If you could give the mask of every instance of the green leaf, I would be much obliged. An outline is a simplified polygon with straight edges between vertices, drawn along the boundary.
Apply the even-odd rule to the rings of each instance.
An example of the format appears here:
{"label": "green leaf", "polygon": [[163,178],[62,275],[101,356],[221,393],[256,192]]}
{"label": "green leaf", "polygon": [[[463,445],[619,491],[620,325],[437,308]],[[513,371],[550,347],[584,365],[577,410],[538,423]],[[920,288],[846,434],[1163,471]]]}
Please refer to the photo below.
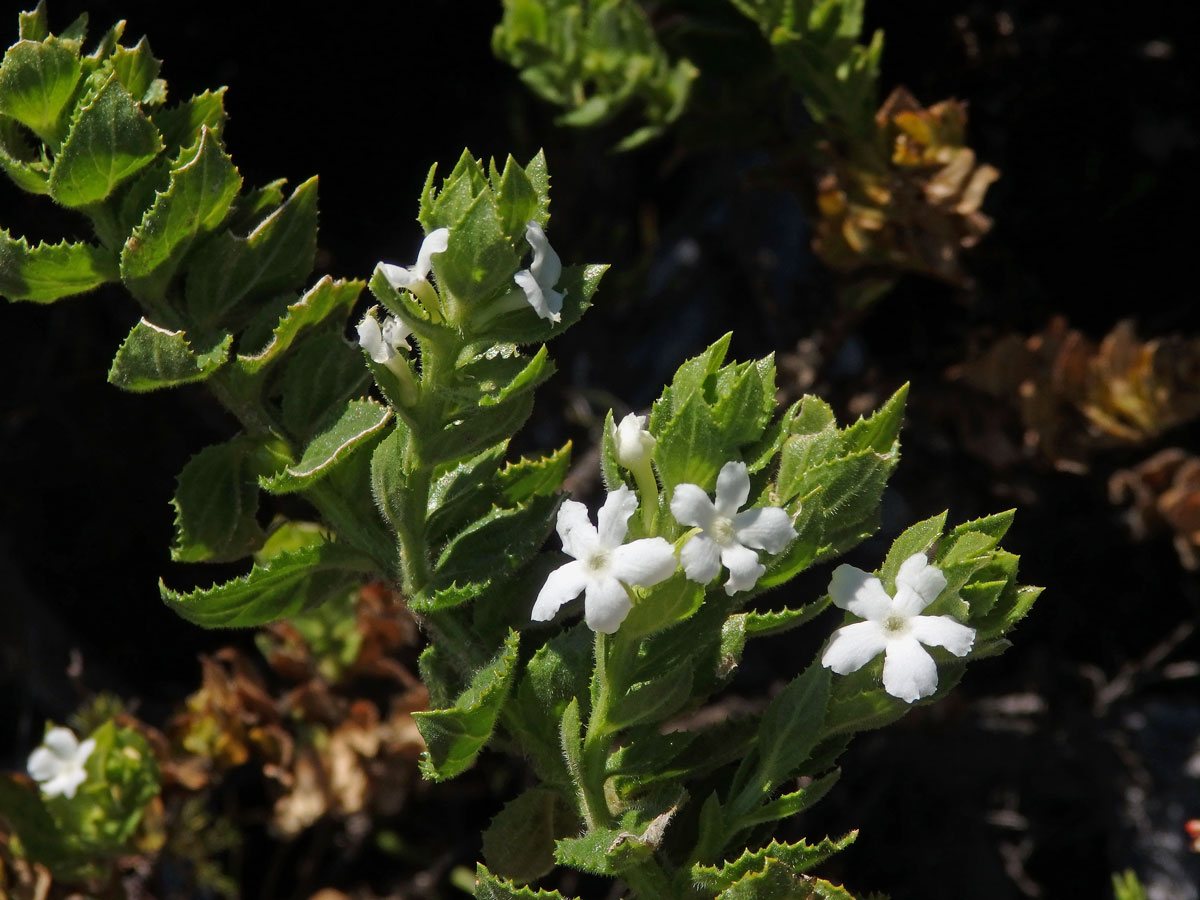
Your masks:
{"label": "green leaf", "polygon": [[757,594],[786,582],[809,567],[813,563],[822,541],[824,526],[820,488],[815,488],[812,492],[788,504],[790,509],[800,508],[793,515],[793,523],[797,536],[783,554],[770,558],[766,561],[767,571],[754,588],[753,595]]}
{"label": "green leaf", "polygon": [[19,36],[20,40],[41,41],[49,36],[48,18],[46,13],[45,0],[40,0],[34,10],[27,12],[18,12]]}
{"label": "green leaf", "polygon": [[458,531],[488,512],[498,500],[495,477],[508,445],[508,441],[503,441],[464,461],[457,461],[445,464],[436,470],[431,484],[427,508],[426,533],[435,542],[447,536],[452,530]]}
{"label": "green leaf", "polygon": [[508,464],[498,474],[497,482],[499,488],[509,503],[520,503],[537,496],[550,496],[560,488],[569,470],[572,446],[569,440],[565,445],[549,454],[535,458],[525,457]]}
{"label": "green leaf", "polygon": [[161,60],[154,57],[147,38],[143,37],[132,49],[117,45],[111,57],[113,67],[121,83],[129,94],[136,102],[151,105],[161,104],[166,99],[166,82],[157,77],[161,68]]}
{"label": "green leaf", "polygon": [[526,791],[507,803],[483,833],[482,848],[484,857],[496,874],[518,883],[527,883],[548,874],[555,866],[554,849],[555,841],[578,832],[580,825],[578,816],[557,791],[539,787]]}
{"label": "green leaf", "polygon": [[544,781],[572,784],[571,777],[565,767],[561,729],[562,718],[568,704],[580,697],[586,698],[593,664],[593,635],[584,623],[580,623],[556,634],[536,652],[526,665],[524,674],[518,683],[513,700],[519,714],[512,718],[520,725],[517,737]]}
{"label": "green leaf", "polygon": [[780,456],[780,466],[777,478],[777,494],[780,502],[786,504],[798,495],[805,486],[805,475],[813,468],[831,463],[842,455],[842,440],[835,426],[830,425],[814,433],[804,433],[791,436],[784,441]]}
{"label": "green leaf", "polygon": [[74,208],[91,205],[107,198],[119,184],[151,162],[165,148],[160,134],[122,86],[113,72],[75,114],[67,136],[50,172],[49,187],[51,196],[59,203]]}
{"label": "green leaf", "polygon": [[56,146],[64,134],[64,120],[82,71],[78,43],[49,36],[44,39],[20,41],[9,48],[0,64],[0,114],[9,116],[25,125],[46,142]]}
{"label": "green leaf", "polygon": [[772,791],[804,763],[819,740],[830,692],[831,672],[815,661],[800,675],[771,700],[760,721],[755,753],[744,761],[735,779],[729,813],[739,821],[757,807],[761,799]]}
{"label": "green leaf", "polygon": [[1012,525],[1016,510],[1010,510],[960,524],[951,531],[949,536],[954,537],[969,532],[976,532],[988,535],[997,543],[1002,539]]}
{"label": "green leaf", "polygon": [[367,388],[368,374],[362,365],[361,352],[357,346],[349,344],[339,333],[326,332],[314,334],[284,356],[278,372],[278,391],[282,394],[281,403],[282,422],[289,431],[303,440],[313,437],[324,425],[329,411],[342,408],[348,400],[362,395]]}
{"label": "green leaf", "polygon": [[796,815],[814,805],[830,791],[840,776],[840,770],[835,770],[814,781],[806,787],[793,791],[767,803],[739,820],[742,827],[750,827],[761,824],[781,820]]}
{"label": "green leaf", "polygon": [[[725,334],[699,355],[686,361],[677,369],[668,392],[663,399],[669,401],[663,411],[668,417],[672,413],[678,413],[693,395],[704,396],[705,386],[709,378],[717,373],[727,353],[732,336],[732,332]],[[657,433],[657,423],[652,418],[650,431]],[[655,403],[656,413],[660,403]]]}
{"label": "green leaf", "polygon": [[172,107],[154,111],[150,119],[160,131],[167,148],[173,150],[192,146],[201,136],[204,128],[219,137],[228,118],[223,105],[226,88],[222,87],[212,91],[206,91]]}
{"label": "green leaf", "polygon": [[712,408],[713,415],[723,439],[724,446],[730,450],[754,443],[761,438],[775,408],[774,364],[773,355],[764,359],[723,370],[716,383],[716,400]]}
{"label": "green leaf", "polygon": [[238,308],[245,301],[298,287],[309,275],[315,258],[317,227],[317,181],[315,177],[297,187],[285,204],[265,218],[244,239],[227,230],[216,232],[196,252],[189,266],[186,288],[186,298],[190,313],[204,328],[232,319],[245,320],[247,312]]}
{"label": "green leaf", "polygon": [[762,871],[768,860],[776,860],[786,865],[793,874],[801,874],[848,847],[856,839],[858,832],[853,830],[843,837],[835,840],[826,837],[813,846],[803,840],[794,844],[784,844],[773,841],[767,845],[756,850],[745,850],[737,860],[725,862],[717,866],[694,865],[691,869],[691,878],[706,890],[716,892],[725,890],[750,873]]}
{"label": "green leaf", "polygon": [[855,423],[844,430],[843,437],[846,447],[849,451],[871,449],[878,453],[888,453],[892,451],[897,440],[902,423],[909,387],[907,383],[898,389],[886,403],[870,417],[865,419],[861,418]]}
{"label": "green leaf", "polygon": [[[478,194],[457,222],[449,225],[451,232],[446,251],[433,256],[433,266],[440,290],[444,293],[448,291],[463,307],[459,316],[467,316],[482,308],[482,303],[502,290],[512,287],[511,279],[520,267],[520,260],[504,230],[493,193],[486,190]],[[469,319],[459,317],[457,321],[465,324]]]}
{"label": "green leaf", "polygon": [[198,145],[183,151],[170,168],[169,185],[165,193],[159,193],[124,246],[121,256],[121,273],[123,281],[134,296],[152,304],[161,300],[172,277],[195,240],[200,236],[218,227],[226,216],[242,184],[242,180],[228,155],[222,150],[218,139],[204,127]]}
{"label": "green leaf", "polygon": [[208,348],[192,349],[184,331],[172,331],[156,326],[143,317],[134,327],[118,350],[108,374],[109,382],[127,391],[144,392],[182,385],[207,379],[227,362],[233,336],[225,334]]}
{"label": "green leaf", "polygon": [[[541,496],[512,508],[496,508],[467,527],[447,543],[435,566],[436,583],[441,587],[455,583],[496,581],[514,572],[528,561],[542,546],[553,527],[560,501],[557,496]],[[414,605],[420,606],[418,598],[413,598]]]}
{"label": "green leaf", "polygon": [[75,244],[64,242],[54,245],[41,243],[31,249],[24,238],[12,238],[7,230],[0,230],[0,294],[12,301],[26,300],[44,303],[89,291],[105,283],[116,281],[119,277],[116,261],[113,255],[101,248],[82,243]]}
{"label": "green leaf", "polygon": [[490,738],[516,671],[519,634],[511,629],[504,645],[493,661],[476,673],[466,691],[460,694],[453,708],[414,713],[413,718],[428,747],[420,765],[426,777],[439,781],[448,779],[466,770]]}
{"label": "green leaf", "polygon": [[942,536],[948,512],[935,516],[909,527],[894,541],[878,574],[888,594],[893,596],[896,590],[895,579],[902,564],[911,557],[917,554],[926,554]]}
{"label": "green leaf", "polygon": [[464,150],[451,173],[444,181],[440,191],[433,191],[432,182],[436,167],[430,171],[422,198],[417,220],[427,234],[439,227],[446,227],[452,230],[456,227],[479,194],[487,189],[487,177],[480,163],[471,154],[469,150]]}
{"label": "green leaf", "polygon": [[799,494],[805,495],[819,487],[822,521],[822,545],[817,554],[816,561],[843,553],[874,532],[878,525],[879,505],[886,482],[899,459],[896,455],[884,456],[869,450],[865,450],[807,470],[799,482]]}
{"label": "green leaf", "polygon": [[751,611],[746,614],[746,633],[748,638],[754,638],[778,635],[811,621],[828,607],[828,602],[816,601],[797,608],[763,612]]}
{"label": "green leaf", "polygon": [[544,344],[532,358],[523,357],[512,344],[490,345],[487,351],[457,368],[455,381],[459,384],[451,392],[466,401],[469,406],[495,406],[510,398],[533,389],[552,375],[554,370]]}
{"label": "green leaf", "polygon": [[176,534],[171,557],[177,562],[228,561],[240,559],[260,547],[265,537],[257,521],[259,474],[272,467],[272,455],[265,445],[246,436],[239,436],[230,441],[206,447],[190,459],[179,475],[174,499]]}
{"label": "green leaf", "polygon": [[0,166],[19,188],[27,192],[37,194],[49,194],[48,182],[50,161],[43,147],[35,151],[28,143],[21,127],[12,119],[0,115]]}
{"label": "green leaf", "polygon": [[369,399],[351,400],[339,417],[313,438],[306,447],[299,461],[259,480],[260,487],[272,493],[285,494],[307,489],[327,476],[348,457],[369,445],[375,439],[382,435],[382,431],[392,416],[391,410]]}
{"label": "green leaf", "polygon": [[249,574],[207,589],[197,589],[185,594],[172,591],[160,582],[160,593],[167,605],[185,619],[206,628],[257,626],[281,619],[322,602],[332,594],[362,580],[363,574],[378,574],[374,562],[339,543],[328,542],[299,550],[283,552],[264,565],[255,565]]}
{"label": "green leaf", "polygon": [[712,491],[722,465],[728,461],[723,443],[710,409],[700,394],[692,394],[675,415],[659,427],[656,433],[658,440],[655,456],[655,463],[664,484],[671,493],[677,484],[688,483],[697,485],[706,491]]}
{"label": "green leaf", "polygon": [[[562,751],[574,783],[578,786],[583,784],[584,774],[582,763],[582,724],[580,716],[579,694],[571,698],[563,712],[560,722],[560,737]],[[584,806],[581,798],[579,806]]]}
{"label": "green leaf", "polygon": [[592,304],[592,298],[607,267],[607,265],[565,266],[557,287],[565,296],[558,323],[539,318],[529,306],[501,315],[488,323],[485,330],[489,339],[499,342],[509,342],[521,345],[544,343],[560,335],[567,329],[577,323]]}
{"label": "green leaf", "polygon": [[4,809],[4,817],[18,838],[25,854],[34,861],[53,867],[69,858],[70,850],[65,844],[65,836],[46,808],[38,789],[19,782],[12,775],[0,775],[0,809]]}
{"label": "green leaf", "polygon": [[685,620],[698,610],[704,599],[704,586],[691,581],[681,569],[666,580],[651,588],[643,589],[626,619],[621,626],[621,633],[624,639],[647,636]]}
{"label": "green leaf", "polygon": [[635,684],[612,704],[606,720],[615,731],[640,724],[663,721],[678,711],[690,697],[693,677],[692,671],[694,664],[689,661],[668,671],[662,672],[655,678]]}
{"label": "green leaf", "polygon": [[520,886],[496,877],[480,862],[477,867],[474,897],[478,900],[567,900],[559,892],[552,890],[543,890]]}
{"label": "green leaf", "polygon": [[421,458],[430,465],[480,453],[486,447],[510,438],[524,423],[532,411],[533,397],[531,393],[522,393],[504,403],[465,411],[437,432],[420,434],[418,444]]}
{"label": "green leaf", "polygon": [[249,375],[254,375],[280,360],[305,332],[328,321],[337,325],[339,331],[365,285],[360,281],[333,280],[330,276],[325,276],[296,302],[288,306],[286,312],[274,329],[270,341],[258,352],[251,355],[238,354],[236,362],[240,370]]}
{"label": "green leaf", "polygon": [[496,190],[496,200],[502,231],[513,244],[521,246],[528,221],[534,220],[544,227],[548,218],[540,208],[538,193],[525,170],[517,164],[515,159],[509,154]]}

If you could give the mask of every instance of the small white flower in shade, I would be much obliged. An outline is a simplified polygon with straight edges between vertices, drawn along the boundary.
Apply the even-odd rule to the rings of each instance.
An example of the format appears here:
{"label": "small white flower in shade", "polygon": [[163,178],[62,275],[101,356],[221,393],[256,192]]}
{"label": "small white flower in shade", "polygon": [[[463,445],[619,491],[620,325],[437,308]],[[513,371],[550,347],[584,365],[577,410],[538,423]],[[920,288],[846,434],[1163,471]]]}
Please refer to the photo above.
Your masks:
{"label": "small white flower in shade", "polygon": [[718,574],[723,564],[731,575],[725,586],[727,595],[752,588],[767,569],[759,561],[757,548],[772,554],[781,553],[797,535],[787,511],[778,507],[758,507],[738,512],[748,499],[750,488],[749,474],[744,462],[725,463],[718,476],[714,503],[699,485],[684,483],[676,486],[670,504],[672,515],[683,525],[698,527],[703,530],[688,540],[681,552],[681,561],[688,579],[705,584]]}
{"label": "small white flower in shade", "polygon": [[446,252],[448,247],[449,229],[439,228],[430,233],[423,239],[416,263],[410,268],[384,263],[379,264],[380,269],[390,284],[397,289],[409,289],[421,282],[426,281],[432,269],[432,254]]}
{"label": "small white flower in shade", "polygon": [[584,504],[569,500],[564,502],[558,513],[557,528],[565,553],[575,559],[550,573],[535,602],[532,612],[533,621],[549,621],[561,606],[584,592],[585,622],[594,631],[610,634],[616,631],[629,613],[632,603],[626,586],[650,587],[670,577],[678,567],[671,544],[661,537],[646,538],[623,544],[630,517],[637,511],[638,502],[635,494],[623,485],[616,491],[610,492],[597,517],[597,527],[592,525]]}
{"label": "small white flower in shade", "polygon": [[618,423],[613,423],[611,436],[613,440],[617,461],[626,468],[631,469],[643,465],[650,460],[656,445],[656,440],[646,428],[647,417],[629,413]]}
{"label": "small white flower in shade", "polygon": [[389,365],[396,359],[399,348],[412,349],[407,340],[412,331],[403,321],[395,317],[388,316],[381,327],[372,309],[364,317],[357,327],[360,347],[365,350],[376,363],[383,365]]}
{"label": "small white flower in shade", "polygon": [[945,575],[929,562],[922,552],[905,559],[897,574],[895,597],[889,597],[879,578],[848,565],[841,565],[833,573],[829,591],[834,604],[865,620],[840,627],[834,634],[822,657],[822,665],[844,675],[856,671],[883,652],[885,656],[882,679],[886,692],[910,703],[936,692],[938,676],[936,663],[922,645],[943,647],[956,656],[965,656],[973,646],[976,631],[948,616],[923,616],[919,614],[935,600],[947,584]]}
{"label": "small white flower in shade", "polygon": [[562,274],[562,266],[560,258],[550,245],[543,229],[537,222],[530,220],[526,227],[526,238],[533,250],[533,259],[529,268],[516,273],[514,280],[523,290],[529,303],[540,317],[558,323],[565,294],[554,289]]}
{"label": "small white flower in shade", "polygon": [[73,798],[77,789],[87,778],[85,763],[95,748],[96,742],[91,738],[80,743],[72,731],[64,727],[55,727],[46,732],[42,745],[33,751],[28,759],[27,768],[32,778],[40,783],[42,793],[47,797],[63,796]]}

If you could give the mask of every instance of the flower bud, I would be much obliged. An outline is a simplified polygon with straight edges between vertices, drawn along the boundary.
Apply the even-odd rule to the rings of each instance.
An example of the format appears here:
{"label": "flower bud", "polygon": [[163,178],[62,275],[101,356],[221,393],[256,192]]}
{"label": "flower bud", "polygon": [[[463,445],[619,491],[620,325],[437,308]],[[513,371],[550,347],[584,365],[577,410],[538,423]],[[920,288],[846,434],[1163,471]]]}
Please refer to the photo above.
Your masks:
{"label": "flower bud", "polygon": [[620,423],[612,425],[612,435],[617,461],[629,470],[646,465],[651,458],[657,441],[645,427],[646,417],[630,413],[623,418]]}

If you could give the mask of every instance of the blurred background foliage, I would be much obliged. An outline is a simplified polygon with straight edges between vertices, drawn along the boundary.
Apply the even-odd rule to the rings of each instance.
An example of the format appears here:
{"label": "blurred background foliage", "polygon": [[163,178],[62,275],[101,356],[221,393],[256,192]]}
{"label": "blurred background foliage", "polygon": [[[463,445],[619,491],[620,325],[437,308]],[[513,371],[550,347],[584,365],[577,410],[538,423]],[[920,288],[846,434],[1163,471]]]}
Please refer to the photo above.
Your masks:
{"label": "blurred background foliage", "polygon": [[[362,278],[378,260],[405,262],[418,242],[415,201],[431,161],[448,167],[467,144],[480,156],[528,158],[544,146],[554,177],[553,243],[564,259],[613,263],[587,327],[562,338],[559,373],[535,410],[522,451],[573,440],[582,451],[570,485],[583,500],[598,490],[593,446],[606,410],[643,409],[680,361],[731,328],[738,359],[777,351],[785,398],[815,391],[852,417],[912,380],[903,458],[886,499],[883,531],[847,560],[870,569],[902,525],[949,507],[955,520],[1020,506],[1010,545],[1047,596],[1004,658],[977,667],[948,701],[857,742],[839,787],[796,833],[863,831],[825,874],[900,897],[1108,897],[1114,872],[1134,869],[1150,898],[1196,898],[1200,875],[1183,822],[1200,812],[1200,734],[1197,555],[1200,542],[1199,318],[1186,224],[1200,184],[1196,15],[1187,5],[1154,0],[1131,10],[1032,0],[800,4],[811,16],[787,22],[784,4],[758,0],[601,1],[541,32],[534,3],[459,0],[313,13],[234,4],[70,3],[50,6],[55,29],[87,10],[94,34],[123,17],[130,37],[148,34],[176,99],[227,83],[228,143],[248,183],[322,175],[319,274]],[[0,527],[0,766],[20,770],[48,718],[82,727],[111,719],[142,736],[158,759],[164,788],[106,871],[89,873],[96,896],[458,897],[459,868],[478,859],[479,828],[523,785],[523,771],[495,756],[431,795],[414,773],[419,746],[408,715],[425,703],[413,669],[421,638],[394,596],[378,584],[304,619],[252,633],[203,633],[158,603],[153,581],[168,568],[173,477],[198,447],[228,437],[232,425],[200,389],[134,397],[107,386],[104,376],[132,316],[132,302],[116,291],[43,308],[8,305],[0,335],[0,470],[9,475]],[[720,716],[753,706],[816,650],[781,638],[747,661]],[[80,225],[0,184],[3,224],[19,234],[55,239]],[[73,883],[20,861],[0,842],[4,888],[15,896],[67,895]],[[911,865],[926,834],[955,841],[937,869]],[[210,583],[215,568],[172,567],[173,583]],[[800,600],[824,591],[823,570],[793,587]],[[962,760],[952,778],[924,762],[946,753]],[[820,80],[830,57],[849,62],[843,78]],[[612,46],[634,45],[629,67]],[[563,879],[564,894],[590,885]]]}

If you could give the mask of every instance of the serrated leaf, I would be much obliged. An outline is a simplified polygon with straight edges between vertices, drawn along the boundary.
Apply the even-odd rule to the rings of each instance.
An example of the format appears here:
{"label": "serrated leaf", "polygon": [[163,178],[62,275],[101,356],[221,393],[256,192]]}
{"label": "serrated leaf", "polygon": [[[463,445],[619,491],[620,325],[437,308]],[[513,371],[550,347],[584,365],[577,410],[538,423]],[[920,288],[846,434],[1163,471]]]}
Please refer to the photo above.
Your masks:
{"label": "serrated leaf", "polygon": [[317,180],[315,176],[297,187],[285,204],[264,219],[244,239],[228,230],[216,232],[197,250],[189,267],[186,288],[187,308],[200,326],[209,327],[228,320],[243,321],[247,314],[238,308],[244,301],[296,288],[307,278],[312,268],[316,247],[317,223]]}
{"label": "serrated leaf", "polygon": [[212,91],[206,91],[172,107],[156,110],[151,114],[151,120],[159,130],[168,149],[184,148],[193,145],[205,128],[219,137],[228,118],[223,105],[224,95],[227,88],[222,87]]}
{"label": "serrated leaf", "polygon": [[247,375],[254,375],[283,358],[304,332],[329,320],[340,328],[360,294],[364,285],[361,281],[334,280],[326,275],[297,301],[289,306],[273,331],[270,341],[256,354],[238,354],[237,361],[238,368]]}
{"label": "serrated leaf", "polygon": [[804,889],[785,863],[772,858],[767,858],[761,869],[747,873],[728,888],[717,895],[717,900],[777,900],[782,897],[791,900],[815,900],[811,892]]}
{"label": "serrated leaf", "polygon": [[109,382],[127,391],[144,392],[205,380],[227,363],[233,336],[225,333],[208,348],[192,348],[185,331],[170,331],[142,318],[134,327],[118,349],[107,376]]}
{"label": "serrated leaf", "polygon": [[[555,370],[544,344],[532,358],[521,356],[512,344],[493,346],[488,353],[458,368],[456,372],[457,379],[464,386],[456,388],[455,393],[464,397],[471,407],[478,405],[482,407],[495,406],[517,395],[531,390],[549,378]],[[506,346],[511,352],[504,354],[493,352]]]}
{"label": "serrated leaf", "polygon": [[480,862],[477,866],[474,895],[477,900],[568,900],[555,890],[532,889],[524,886],[518,886],[494,875]]}
{"label": "serrated leaf", "polygon": [[135,102],[156,105],[162,103],[166,97],[166,84],[157,77],[161,68],[161,61],[153,55],[147,38],[143,36],[133,48],[116,46],[111,57],[113,67],[120,81]]}
{"label": "serrated leaf", "polygon": [[37,6],[31,11],[18,13],[19,40],[38,41],[43,40],[49,36],[48,18],[46,13],[45,0],[38,0]]}
{"label": "serrated leaf", "polygon": [[978,532],[989,536],[996,544],[1002,539],[1012,525],[1016,510],[1011,509],[1006,511],[963,523],[957,526],[949,533],[953,537],[969,532]]}
{"label": "serrated leaf", "polygon": [[[703,397],[706,383],[710,377],[716,374],[724,360],[732,337],[731,331],[710,345],[704,352],[686,361],[677,369],[670,386],[670,402],[667,413],[678,413],[692,396],[698,394]],[[653,421],[650,429],[656,432]]]}
{"label": "serrated leaf", "polygon": [[281,396],[282,421],[291,433],[303,440],[310,438],[322,427],[329,410],[341,408],[349,399],[363,395],[368,381],[368,372],[363,368],[359,347],[350,344],[338,333],[317,333],[286,354],[277,370],[277,389]]}
{"label": "serrated leaf", "polygon": [[726,448],[732,449],[756,442],[761,438],[775,408],[774,365],[772,355],[763,360],[729,368],[727,377],[718,378],[716,389],[716,401],[713,405],[713,415]]}
{"label": "serrated leaf", "polygon": [[198,237],[218,227],[226,216],[240,188],[242,180],[230,158],[221,147],[218,139],[204,127],[194,151],[185,149],[171,166],[167,191],[157,196],[125,244],[121,256],[121,273],[123,281],[134,296],[151,303],[159,302],[183,258]]}
{"label": "serrated leaf", "polygon": [[761,871],[769,859],[777,860],[787,866],[792,873],[801,874],[853,843],[857,836],[856,830],[836,840],[826,837],[813,846],[803,840],[793,844],[785,844],[774,841],[756,850],[745,850],[739,858],[716,866],[693,865],[690,875],[697,884],[710,891],[723,891],[749,873]]}
{"label": "serrated leaf", "polygon": [[514,572],[528,561],[543,544],[553,527],[560,501],[557,496],[539,496],[515,507],[496,508],[463,530],[447,543],[435,565],[435,583],[439,585],[468,582],[496,581]]}
{"label": "serrated leaf", "polygon": [[664,485],[671,493],[677,484],[688,483],[697,485],[706,491],[712,491],[717,475],[724,463],[728,461],[722,441],[710,409],[700,394],[692,394],[671,418],[660,426],[656,433],[658,442],[655,454],[655,463]]}
{"label": "serrated leaf", "polygon": [[746,613],[746,632],[748,639],[778,635],[808,622],[828,608],[828,602],[816,601],[795,609],[786,609],[763,612],[753,611]]}
{"label": "serrated leaf", "polygon": [[845,447],[850,451],[872,449],[878,453],[889,453],[896,442],[902,424],[909,387],[907,383],[897,390],[881,408],[867,418],[861,418],[842,432]]}
{"label": "serrated leaf", "polygon": [[557,791],[539,787],[526,791],[507,803],[492,820],[482,837],[482,850],[484,857],[496,874],[513,881],[523,883],[533,881],[549,873],[555,866],[554,849],[555,841],[579,831],[580,822],[577,815]]}
{"label": "serrated leaf", "polygon": [[7,230],[0,230],[0,294],[12,301],[25,300],[46,303],[65,297],[87,292],[105,283],[116,281],[119,276],[115,257],[109,252],[89,244],[64,242],[54,245],[41,243],[31,249],[24,238],[12,238]]}
{"label": "serrated leaf", "polygon": [[428,747],[420,765],[425,776],[438,781],[453,777],[469,767],[490,738],[502,706],[506,699],[516,669],[519,634],[511,629],[504,645],[492,662],[477,672],[468,687],[457,699],[453,708],[414,713],[413,718]]}
{"label": "serrated leaf", "polygon": [[283,618],[320,603],[333,593],[361,581],[364,574],[378,574],[376,567],[368,558],[338,543],[330,542],[294,551],[284,551],[264,565],[255,565],[248,575],[205,589],[197,589],[185,594],[170,590],[160,580],[160,593],[167,605],[185,619],[206,628],[256,626]]}
{"label": "serrated leaf", "polygon": [[562,714],[559,726],[559,731],[563,755],[572,778],[577,786],[583,784],[584,774],[582,764],[582,724],[580,716],[580,695],[576,695],[568,703]]}
{"label": "serrated leaf", "polygon": [[419,448],[422,460],[430,465],[479,453],[486,447],[510,438],[524,423],[532,411],[533,396],[530,392],[516,396],[501,404],[464,411],[437,432],[420,434]]}
{"label": "serrated leaf", "polygon": [[947,511],[911,526],[895,539],[879,572],[879,577],[890,597],[896,593],[895,578],[902,564],[913,555],[927,553],[941,537],[945,527]]}
{"label": "serrated leaf", "polygon": [[119,184],[149,164],[164,148],[161,135],[122,86],[113,72],[89,100],[76,112],[65,140],[51,170],[48,184],[51,196],[59,203],[75,208],[97,203],[107,198]]}
{"label": "serrated leaf", "polygon": [[804,486],[805,473],[817,466],[826,465],[843,455],[841,437],[834,425],[828,425],[817,432],[792,435],[784,440],[780,455],[780,466],[777,478],[777,497],[780,503],[787,504],[800,493]]}
{"label": "serrated leaf", "polygon": [[47,35],[44,39],[31,40],[23,39],[8,49],[0,66],[0,114],[9,116],[25,125],[47,143],[55,145],[62,139],[68,107],[82,72],[78,43]]}
{"label": "serrated leaf", "polygon": [[514,245],[520,246],[528,221],[532,220],[545,227],[547,217],[541,214],[538,194],[526,171],[518,165],[513,157],[509,154],[496,189],[496,203],[503,232]]}
{"label": "serrated leaf", "polygon": [[799,482],[799,494],[804,495],[819,487],[822,520],[822,545],[816,556],[817,561],[844,552],[871,534],[878,527],[879,505],[886,483],[898,460],[895,455],[885,456],[870,450],[865,450],[807,470]]}
{"label": "serrated leaf", "polygon": [[328,475],[351,455],[370,446],[373,440],[379,437],[392,416],[391,410],[369,399],[350,401],[339,417],[314,436],[305,449],[298,462],[286,466],[274,474],[261,478],[259,484],[263,489],[276,494],[285,494],[307,489]]}
{"label": "serrated leaf", "polygon": [[462,308],[461,315],[469,317],[474,311],[482,309],[482,304],[501,290],[511,286],[510,281],[520,266],[520,260],[504,230],[493,193],[485,189],[476,196],[457,222],[445,224],[452,230],[446,251],[433,256],[433,266],[440,291],[449,292]]}
{"label": "serrated leaf", "polygon": [[577,323],[592,304],[591,300],[607,267],[606,265],[566,266],[556,288],[565,295],[558,323],[539,318],[527,307],[500,316],[488,323],[486,331],[490,339],[500,342],[509,342],[521,345],[544,343],[560,335],[568,328]]}
{"label": "serrated leaf", "polygon": [[536,458],[524,457],[507,465],[498,473],[497,484],[500,490],[509,503],[521,503],[535,496],[550,496],[560,488],[569,470],[572,446],[569,441],[560,448],[550,453]]}
{"label": "serrated leaf", "polygon": [[681,569],[666,580],[651,588],[643,589],[629,614],[620,627],[624,640],[647,636],[685,620],[699,608],[704,599],[704,586],[691,581]]}
{"label": "serrated leaf", "polygon": [[418,220],[426,234],[440,227],[454,229],[479,194],[487,188],[487,177],[480,163],[465,148],[450,175],[444,179],[441,189],[435,192],[432,187],[433,170],[431,169],[422,198]]}
{"label": "serrated leaf", "polygon": [[561,728],[562,718],[568,704],[580,697],[586,698],[593,664],[593,635],[584,623],[579,623],[555,635],[532,656],[516,688],[513,700],[521,713],[513,718],[519,725],[517,736],[543,780],[568,784],[572,783],[564,759]]}
{"label": "serrated leaf", "polygon": [[488,512],[498,500],[495,477],[507,448],[508,442],[504,441],[466,460],[447,463],[436,470],[432,479],[427,506],[426,533],[433,542],[443,538],[452,530],[459,530]]}
{"label": "serrated leaf", "polygon": [[50,162],[43,147],[35,151],[28,143],[22,129],[15,120],[0,115],[0,167],[21,190],[36,194],[49,194],[48,182]]}
{"label": "serrated leaf", "polygon": [[178,562],[230,561],[242,558],[262,545],[264,534],[256,519],[258,504],[258,477],[269,457],[265,445],[242,435],[230,441],[206,447],[191,458],[180,473],[172,503],[176,511],[176,534],[171,557]]}
{"label": "serrated leaf", "polygon": [[619,730],[642,724],[663,721],[679,710],[690,696],[693,678],[691,662],[687,662],[668,671],[662,672],[654,679],[635,684],[622,696],[612,703],[606,721],[612,729]]}

